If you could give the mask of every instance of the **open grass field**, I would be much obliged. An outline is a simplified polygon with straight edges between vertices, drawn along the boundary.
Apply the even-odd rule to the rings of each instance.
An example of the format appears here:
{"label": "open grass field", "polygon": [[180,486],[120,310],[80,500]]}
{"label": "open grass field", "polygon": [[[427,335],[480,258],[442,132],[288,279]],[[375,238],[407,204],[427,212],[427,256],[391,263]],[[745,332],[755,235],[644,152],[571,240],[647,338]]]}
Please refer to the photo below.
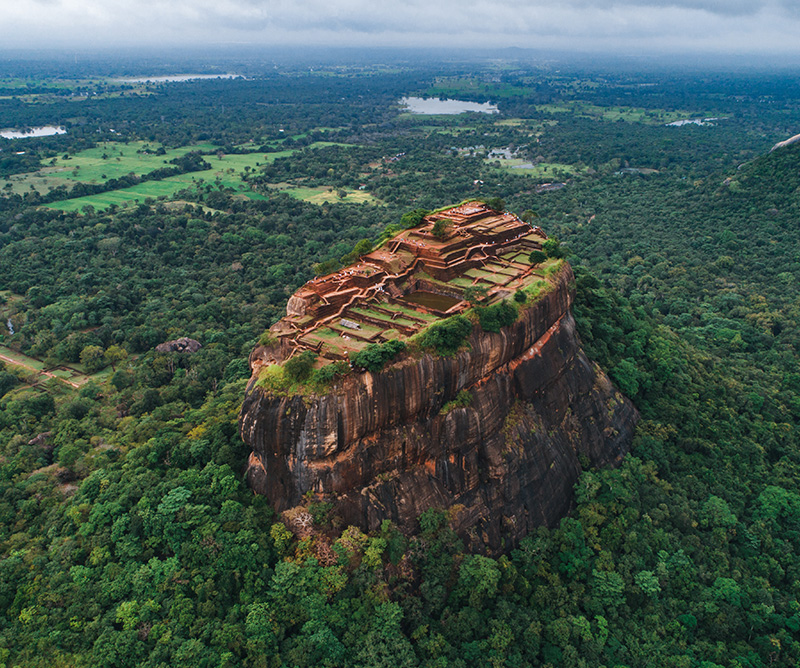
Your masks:
{"label": "open grass field", "polygon": [[51,367],[41,360],[20,353],[6,346],[0,344],[0,363],[19,368],[27,374],[31,373],[35,374],[42,380],[53,378],[63,381],[75,388],[82,386],[91,380],[100,381],[107,379],[113,372],[110,366],[94,374],[89,374],[83,366],[79,364],[68,366]]}
{"label": "open grass field", "polygon": [[[212,169],[182,174],[157,181],[149,181],[127,188],[50,203],[46,207],[67,211],[78,211],[87,205],[99,210],[107,208],[113,204],[120,206],[140,203],[149,198],[160,198],[171,199],[180,191],[186,189],[194,190],[204,183],[208,183],[231,188],[252,199],[264,199],[263,195],[252,192],[243,177],[248,171],[257,172],[260,165],[268,164],[279,158],[291,156],[298,149],[288,149],[267,153],[262,152],[242,154],[207,155],[204,159],[212,165]],[[332,142],[317,142],[309,147],[314,148],[332,145]],[[214,150],[214,146],[209,145],[203,150]],[[332,202],[339,197],[334,192]],[[163,162],[152,169],[164,166]]]}
{"label": "open grass field", "polygon": [[127,143],[117,142],[104,142],[93,148],[82,151],[72,156],[55,158],[47,166],[36,172],[14,176],[2,183],[12,183],[12,191],[21,194],[28,191],[32,188],[41,193],[45,193],[61,185],[70,187],[76,183],[96,184],[131,174],[142,175],[160,168],[169,167],[169,161],[191,151],[210,151],[216,148],[213,144],[200,144],[167,150],[164,155],[155,155],[144,150],[156,151],[161,147],[158,143],[140,142]]}
{"label": "open grass field", "polygon": [[574,165],[559,163],[548,163],[544,162],[534,164],[519,158],[512,158],[510,159],[502,158],[485,159],[489,163],[499,162],[501,169],[514,173],[526,175],[546,180],[557,180],[577,175],[585,171],[587,168],[580,168]]}
{"label": "open grass field", "polygon": [[431,97],[456,98],[465,95],[480,95],[493,100],[529,95],[535,92],[535,88],[500,82],[488,82],[476,77],[443,77],[424,92]]}
{"label": "open grass field", "polygon": [[98,210],[102,210],[114,205],[123,207],[141,202],[149,198],[156,198],[161,197],[170,198],[178,192],[186,188],[195,187],[200,184],[190,179],[188,182],[175,180],[171,178],[160,181],[148,182],[128,188],[56,202],[45,205],[46,207],[66,211],[79,211],[86,206],[91,206]]}
{"label": "open grass field", "polygon": [[497,274],[493,272],[480,269],[471,269],[464,273],[464,277],[475,279],[476,278],[494,284],[502,284],[509,278],[506,276]]}
{"label": "open grass field", "polygon": [[498,275],[510,277],[514,277],[518,275],[519,271],[514,268],[492,262],[484,265],[485,270],[490,271]]}
{"label": "open grass field", "polygon": [[[111,79],[103,78],[63,79],[59,78],[49,79],[14,77],[16,78],[0,78],[0,88],[14,92],[10,95],[2,96],[2,99],[15,99],[27,104],[48,104],[56,101],[81,102],[90,99],[94,100],[147,95],[153,94],[144,83],[134,84],[127,84]],[[29,92],[30,87],[35,87],[38,91],[34,93]]]}
{"label": "open grass field", "polygon": [[47,87],[58,90],[70,90],[74,87],[89,83],[92,80],[64,79],[60,79],[43,82],[38,79],[21,77],[0,77],[0,87],[10,89],[24,91],[30,86],[35,85],[41,87]]}
{"label": "open grass field", "polygon": [[[294,154],[301,149],[287,149],[280,151],[236,154],[228,153],[221,155],[205,155],[205,160],[211,165],[211,169],[168,177],[159,181],[147,181],[131,187],[51,203],[44,206],[63,211],[79,211],[86,206],[91,206],[98,210],[106,209],[113,204],[125,206],[142,202],[149,198],[156,199],[160,198],[171,199],[180,191],[186,189],[194,190],[205,183],[230,188],[251,199],[266,199],[263,195],[252,192],[244,177],[248,171],[257,172],[260,166]],[[316,142],[308,148],[320,148],[334,145],[334,142]],[[352,190],[353,194],[362,194],[362,199],[355,199],[351,201],[366,201],[370,198],[377,202],[371,195]],[[203,150],[212,150],[217,147],[210,145],[203,145]],[[334,192],[330,201],[338,201],[338,196]],[[177,150],[199,150],[197,146]],[[320,193],[302,193],[310,197]],[[163,163],[152,168],[164,167]],[[166,156],[157,156],[162,159]]]}
{"label": "open grass field", "polygon": [[498,119],[494,124],[499,129],[515,128],[519,133],[526,132],[528,137],[539,137],[546,128],[558,125],[558,121],[554,119],[534,119],[514,118]]}
{"label": "open grass field", "polygon": [[710,115],[708,114],[681,110],[671,111],[660,109],[647,109],[621,106],[603,107],[577,100],[563,102],[556,104],[539,105],[535,108],[540,112],[554,114],[568,113],[612,122],[620,121],[659,125],[668,123],[678,120]]}
{"label": "open grass field", "polygon": [[380,200],[365,191],[349,189],[344,189],[347,194],[344,198],[339,197],[337,190],[329,187],[320,186],[322,187],[290,187],[282,190],[296,199],[318,204],[338,202],[362,204],[360,203],[381,204]]}
{"label": "open grass field", "polygon": [[29,105],[40,104],[44,105],[64,101],[75,104],[89,100],[111,99],[129,97],[141,97],[154,95],[155,93],[143,87],[131,90],[114,90],[92,91],[91,95],[87,94],[69,94],[65,91],[57,91],[25,94],[21,93],[17,95],[9,96],[4,96],[0,99],[14,99]]}
{"label": "open grass field", "polygon": [[[457,136],[465,133],[472,132],[476,129],[475,126],[454,126],[434,125],[429,124],[418,126],[418,128],[426,132],[453,136]],[[425,116],[426,120],[432,117],[430,116]],[[449,117],[439,116],[437,118],[447,118]],[[412,116],[419,116],[417,113]],[[451,115],[449,118],[454,118]]]}
{"label": "open grass field", "polygon": [[450,282],[452,285],[463,288],[467,288],[472,286],[476,280],[473,278],[469,278],[462,276],[452,279]]}
{"label": "open grass field", "polygon": [[4,345],[0,345],[0,361],[17,366],[22,367],[28,370],[43,371],[46,367],[45,363],[41,361],[18,352]]}
{"label": "open grass field", "polygon": [[[402,121],[419,121],[421,118],[427,121],[434,120],[439,120],[444,121],[453,119],[456,115],[450,114],[421,114],[409,112],[402,112],[397,115],[395,120]],[[447,132],[449,133],[455,129],[446,128],[446,127],[435,125],[428,125],[423,127],[433,132]]]}

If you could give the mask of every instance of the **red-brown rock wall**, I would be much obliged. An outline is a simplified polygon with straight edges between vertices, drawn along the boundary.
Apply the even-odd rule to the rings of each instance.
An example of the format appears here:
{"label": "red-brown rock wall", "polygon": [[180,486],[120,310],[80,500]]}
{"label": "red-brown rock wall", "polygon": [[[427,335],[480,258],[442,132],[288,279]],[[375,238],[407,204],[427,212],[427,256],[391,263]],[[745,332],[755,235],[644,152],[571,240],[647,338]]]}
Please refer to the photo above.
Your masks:
{"label": "red-brown rock wall", "polygon": [[[335,498],[344,521],[374,530],[385,518],[413,531],[418,515],[429,507],[463,506],[455,526],[473,548],[498,551],[515,544],[532,526],[555,524],[570,508],[581,463],[602,466],[617,463],[629,447],[638,413],[581,350],[570,310],[573,276],[567,266],[559,277],[558,286],[498,334],[473,332],[467,349],[450,358],[430,355],[403,361],[379,373],[352,375],[329,395],[313,397],[270,397],[251,382],[241,413],[241,434],[253,451],[247,474],[254,491],[267,495],[279,511],[297,505],[308,490]],[[443,406],[465,388],[473,394],[471,405],[440,415]],[[259,359],[256,349],[250,361]]]}

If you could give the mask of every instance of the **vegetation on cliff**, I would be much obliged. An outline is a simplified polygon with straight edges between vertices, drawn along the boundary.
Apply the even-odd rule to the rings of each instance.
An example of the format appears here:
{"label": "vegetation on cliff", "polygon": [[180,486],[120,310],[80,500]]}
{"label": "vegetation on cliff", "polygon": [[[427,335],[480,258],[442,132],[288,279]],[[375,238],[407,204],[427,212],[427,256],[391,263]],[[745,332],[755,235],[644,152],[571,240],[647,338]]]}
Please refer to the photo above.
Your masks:
{"label": "vegetation on cliff", "polygon": [[392,340],[382,344],[372,344],[362,351],[351,356],[351,362],[353,366],[369,371],[376,372],[381,370],[385,365],[403,352],[408,347],[404,341]]}

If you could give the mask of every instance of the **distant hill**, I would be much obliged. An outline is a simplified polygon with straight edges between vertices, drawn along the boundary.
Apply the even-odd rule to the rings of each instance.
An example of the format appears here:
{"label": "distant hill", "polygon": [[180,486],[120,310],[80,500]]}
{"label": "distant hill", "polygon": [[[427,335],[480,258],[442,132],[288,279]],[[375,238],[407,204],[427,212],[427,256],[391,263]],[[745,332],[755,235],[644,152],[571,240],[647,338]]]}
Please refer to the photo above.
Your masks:
{"label": "distant hill", "polygon": [[764,201],[778,207],[797,204],[796,198],[797,192],[800,187],[800,142],[796,141],[800,135],[778,146],[768,153],[758,158],[742,169],[740,175],[735,178],[749,197],[757,201]]}

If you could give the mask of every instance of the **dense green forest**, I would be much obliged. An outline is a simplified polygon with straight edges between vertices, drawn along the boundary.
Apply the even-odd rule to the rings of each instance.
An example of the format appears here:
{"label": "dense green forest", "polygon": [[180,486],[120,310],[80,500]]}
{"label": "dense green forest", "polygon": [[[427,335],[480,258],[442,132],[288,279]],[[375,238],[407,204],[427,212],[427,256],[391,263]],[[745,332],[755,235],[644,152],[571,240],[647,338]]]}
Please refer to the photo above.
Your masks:
{"label": "dense green forest", "polygon": [[[800,250],[800,143],[770,152],[774,143],[800,131],[800,93],[795,72],[714,72],[549,68],[516,61],[433,65],[403,60],[390,66],[268,64],[243,59],[233,64],[247,78],[131,86],[112,77],[163,72],[148,61],[72,66],[18,60],[0,82],[0,129],[63,125],[65,135],[0,140],[0,389],[0,666],[55,666],[426,666],[758,668],[800,663]],[[327,503],[309,500],[312,528],[285,523],[242,481],[247,451],[237,435],[237,417],[249,373],[247,354],[318,263],[338,262],[362,239],[376,239],[407,212],[482,196],[502,197],[511,211],[536,211],[539,225],[568,248],[577,279],[576,317],[584,347],[643,414],[631,453],[616,470],[586,470],[576,486],[576,507],[558,527],[540,528],[499,559],[465,552],[445,512],[431,510],[419,517],[419,533],[406,537],[388,522],[372,536],[342,525]],[[83,160],[97,146],[141,146],[164,157],[160,167],[134,176],[149,187],[179,173],[189,179],[171,193],[68,207],[73,196],[103,197],[131,183],[95,185],[77,169],[63,189],[41,186],[54,159]],[[405,95],[443,95],[498,103],[499,114],[408,115],[397,101]],[[190,177],[233,156],[257,155],[260,164],[201,181]],[[195,354],[155,352],[155,345],[185,335],[203,344]],[[668,125],[673,113],[683,120],[714,118],[704,124]],[[192,146],[191,157],[174,163],[169,151]]]}

